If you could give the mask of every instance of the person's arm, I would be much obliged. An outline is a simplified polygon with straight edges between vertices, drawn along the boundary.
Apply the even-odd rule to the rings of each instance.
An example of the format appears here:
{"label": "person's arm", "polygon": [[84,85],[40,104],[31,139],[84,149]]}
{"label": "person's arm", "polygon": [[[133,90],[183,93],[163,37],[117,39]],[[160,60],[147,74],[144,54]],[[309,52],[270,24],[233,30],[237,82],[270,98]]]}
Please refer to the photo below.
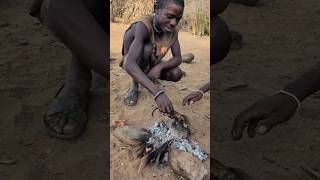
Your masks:
{"label": "person's arm", "polygon": [[302,101],[310,95],[320,89],[320,62],[314,66],[314,67],[299,78],[285,86],[282,92],[280,92],[257,102],[252,105],[238,114],[234,121],[231,133],[234,139],[237,140],[242,137],[243,130],[247,127],[249,137],[254,137],[257,130],[258,134],[265,134],[271,130],[275,126],[288,120],[292,117]]}
{"label": "person's arm", "polygon": [[320,63],[317,63],[312,69],[296,80],[291,83],[290,83],[284,87],[284,90],[296,96],[299,100],[301,102],[310,95],[314,93],[319,90],[320,90]]}
{"label": "person's arm", "polygon": [[200,88],[198,89],[201,91],[204,93],[205,93],[210,90],[210,81],[205,84]]}

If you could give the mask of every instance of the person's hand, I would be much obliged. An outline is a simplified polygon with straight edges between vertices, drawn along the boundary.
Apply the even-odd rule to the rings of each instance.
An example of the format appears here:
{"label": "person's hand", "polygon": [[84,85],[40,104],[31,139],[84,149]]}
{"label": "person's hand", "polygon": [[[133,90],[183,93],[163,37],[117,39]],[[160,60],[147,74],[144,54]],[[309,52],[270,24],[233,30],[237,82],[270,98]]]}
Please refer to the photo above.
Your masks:
{"label": "person's hand", "polygon": [[249,137],[255,137],[256,131],[261,135],[265,134],[270,131],[273,127],[290,119],[294,114],[298,106],[295,100],[291,97],[287,95],[279,93],[262,100],[255,103],[250,107],[240,112],[234,120],[232,129],[231,133],[235,141],[241,138],[244,130],[247,126],[247,132]]}
{"label": "person's hand", "polygon": [[159,111],[163,113],[167,113],[170,114],[174,112],[174,109],[171,101],[168,96],[164,93],[163,93],[159,95],[155,100],[157,104]]}
{"label": "person's hand", "polygon": [[182,104],[183,106],[193,104],[195,102],[200,100],[203,96],[204,95],[200,92],[198,91],[194,91],[196,92],[193,92],[186,96],[183,100]]}
{"label": "person's hand", "polygon": [[163,70],[161,63],[159,63],[153,67],[147,74],[147,77],[152,80],[154,81],[155,80],[160,79],[162,68]]}

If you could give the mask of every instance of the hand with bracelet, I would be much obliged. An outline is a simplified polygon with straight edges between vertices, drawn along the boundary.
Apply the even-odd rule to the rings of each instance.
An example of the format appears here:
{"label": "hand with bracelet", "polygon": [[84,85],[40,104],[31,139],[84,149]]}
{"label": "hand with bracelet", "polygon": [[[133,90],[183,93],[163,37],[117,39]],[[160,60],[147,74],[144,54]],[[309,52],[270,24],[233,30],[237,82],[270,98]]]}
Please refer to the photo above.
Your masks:
{"label": "hand with bracelet", "polygon": [[241,138],[244,130],[247,129],[248,137],[255,137],[256,132],[261,135],[268,133],[271,129],[277,125],[289,120],[299,108],[302,101],[310,95],[320,89],[320,62],[312,69],[296,80],[289,84],[282,90],[277,93],[262,100],[258,101],[252,105],[248,108],[239,113],[234,120],[234,121],[231,133],[234,139],[237,140]]}
{"label": "hand with bracelet", "polygon": [[193,90],[195,91],[191,93],[184,98],[182,104],[183,106],[192,104],[196,102],[197,101],[199,101],[210,88],[210,82],[208,82],[199,89],[195,90]]}
{"label": "hand with bracelet", "polygon": [[171,114],[171,113],[175,111],[174,110],[171,100],[169,98],[165,93],[165,92],[160,90],[160,91],[157,92],[154,96],[154,100],[156,101],[157,105],[158,108],[160,112]]}

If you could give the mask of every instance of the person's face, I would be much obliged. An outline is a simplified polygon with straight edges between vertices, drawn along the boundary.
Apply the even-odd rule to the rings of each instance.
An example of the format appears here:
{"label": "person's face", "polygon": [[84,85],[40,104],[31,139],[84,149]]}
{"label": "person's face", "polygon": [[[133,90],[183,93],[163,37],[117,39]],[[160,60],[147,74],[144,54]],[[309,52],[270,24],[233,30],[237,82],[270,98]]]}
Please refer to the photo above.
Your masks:
{"label": "person's face", "polygon": [[157,24],[161,31],[166,32],[172,32],[178,24],[183,15],[184,7],[181,6],[174,3],[169,3],[162,9],[157,10],[156,14],[157,16]]}

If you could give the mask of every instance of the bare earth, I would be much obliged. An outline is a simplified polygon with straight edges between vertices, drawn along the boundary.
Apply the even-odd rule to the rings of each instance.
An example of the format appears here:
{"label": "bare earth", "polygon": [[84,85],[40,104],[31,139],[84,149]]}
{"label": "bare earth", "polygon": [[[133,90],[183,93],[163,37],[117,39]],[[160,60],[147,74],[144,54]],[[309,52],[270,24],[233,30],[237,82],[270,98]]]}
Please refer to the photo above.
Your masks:
{"label": "bare earth", "polygon": [[[209,80],[209,64],[210,54],[209,37],[202,37],[194,36],[187,32],[179,32],[179,39],[182,51],[182,54],[192,52],[195,56],[195,60],[190,64],[181,64],[181,69],[186,72],[186,76],[182,78],[182,80],[177,83],[161,81],[161,86],[171,99],[173,103],[175,110],[186,115],[189,119],[191,127],[194,133],[191,138],[199,142],[206,152],[210,151],[209,147],[210,143],[209,137],[210,129],[209,109],[210,105],[210,97],[208,93],[200,102],[188,107],[184,107],[181,105],[183,97],[192,91],[187,88],[195,89],[204,83]],[[124,105],[123,98],[126,93],[131,81],[126,72],[118,66],[121,56],[122,39],[124,32],[128,26],[121,24],[111,24],[111,58],[116,59],[111,62],[110,78],[111,80],[110,86],[111,116],[110,126],[116,120],[127,120],[128,124],[145,127],[152,125],[157,120],[150,115],[153,109],[152,105],[156,105],[151,94],[145,88],[140,88],[139,100],[136,106],[130,107]],[[117,180],[136,179],[176,179],[180,177],[174,175],[168,166],[161,166],[160,168],[146,167],[143,171],[143,173],[140,177],[137,173],[140,161],[139,159],[134,159],[130,154],[130,150],[121,148],[125,145],[113,136],[111,136],[111,179]],[[172,55],[169,51],[167,59]],[[209,159],[205,163],[209,166]]]}
{"label": "bare earth", "polygon": [[[232,122],[237,113],[257,100],[277,92],[288,82],[296,78],[320,59],[320,20],[320,2],[316,0],[303,1],[293,0],[262,0],[260,6],[255,8],[249,8],[238,5],[230,5],[222,16],[232,29],[243,33],[245,43],[243,49],[231,52],[226,60],[214,67],[213,80],[215,86],[212,94],[214,118],[213,125],[213,146],[214,157],[228,165],[242,168],[257,180],[303,179],[307,180],[312,179],[299,167],[304,164],[319,169],[320,165],[319,153],[320,149],[320,125],[319,121],[320,103],[319,94],[312,96],[304,102],[301,110],[288,122],[273,129],[271,133],[265,136],[260,136],[250,140],[246,134],[240,142],[233,142],[230,133]],[[235,86],[243,86],[243,87],[227,91],[227,89]]]}
{"label": "bare earth", "polygon": [[65,69],[71,58],[69,51],[60,43],[56,41],[48,31],[35,19],[28,15],[28,9],[31,3],[31,0],[0,0],[0,88],[0,161],[14,160],[17,163],[7,166],[0,163],[0,180],[15,180],[28,179],[32,180],[99,179],[104,180],[107,178],[106,159],[107,155],[106,151],[108,147],[106,141],[107,134],[106,127],[106,90],[100,81],[96,81],[92,89],[89,116],[89,122],[87,130],[77,141],[64,141],[48,137],[46,133],[42,122],[42,118],[53,98],[63,81]]}

